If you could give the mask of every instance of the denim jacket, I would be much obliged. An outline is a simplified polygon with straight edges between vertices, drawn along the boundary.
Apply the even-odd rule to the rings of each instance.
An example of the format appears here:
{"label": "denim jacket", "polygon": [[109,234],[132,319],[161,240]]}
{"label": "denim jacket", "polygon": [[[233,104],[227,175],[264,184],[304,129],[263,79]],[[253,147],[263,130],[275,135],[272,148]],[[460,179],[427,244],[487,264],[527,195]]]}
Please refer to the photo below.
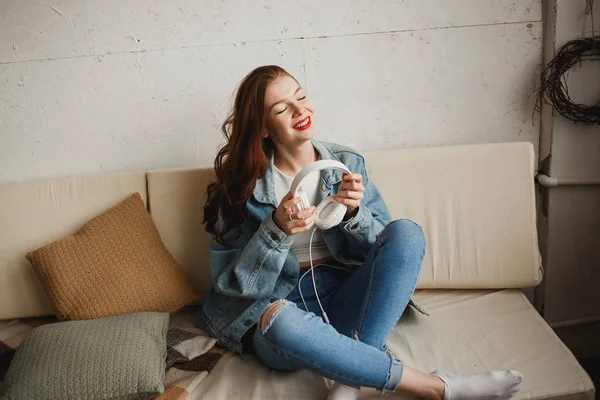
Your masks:
{"label": "denim jacket", "polygon": [[[264,176],[258,180],[251,196],[247,202],[249,217],[241,226],[241,233],[238,238],[223,245],[213,239],[209,247],[210,264],[213,286],[206,296],[198,314],[197,325],[216,338],[228,348],[242,354],[241,340],[246,331],[258,322],[264,310],[272,303],[287,296],[296,285],[299,277],[299,263],[292,249],[294,235],[287,235],[277,227],[271,216],[277,205],[274,181],[274,161],[272,156],[269,166]],[[378,235],[391,220],[387,207],[372,181],[368,178],[363,157],[352,149],[339,145],[313,140],[312,144],[322,159],[337,160],[346,165],[352,173],[362,173],[365,192],[357,213],[353,218],[323,232],[323,238],[333,257],[338,261],[351,266],[362,264]],[[321,184],[318,202],[322,201],[326,196],[336,194],[342,180],[342,172],[335,170],[323,170],[321,174]],[[234,231],[226,233],[225,238],[234,237]],[[222,229],[222,220],[218,219],[217,229]]]}

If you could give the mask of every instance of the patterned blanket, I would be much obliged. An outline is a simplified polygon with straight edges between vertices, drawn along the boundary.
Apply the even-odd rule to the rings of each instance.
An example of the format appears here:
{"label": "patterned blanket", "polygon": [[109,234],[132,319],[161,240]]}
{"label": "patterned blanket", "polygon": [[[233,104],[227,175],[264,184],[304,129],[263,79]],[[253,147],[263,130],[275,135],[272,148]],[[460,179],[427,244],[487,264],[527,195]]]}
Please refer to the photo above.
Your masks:
{"label": "patterned blanket", "polygon": [[193,390],[208,374],[213,368],[219,360],[225,349],[216,345],[218,341],[214,338],[176,328],[170,328],[167,333],[167,357],[166,361],[167,369],[164,385],[166,391],[156,399],[159,400],[185,400]]}
{"label": "patterned blanket", "polygon": [[[156,398],[156,400],[185,400],[194,389],[208,374],[216,364],[225,350],[217,344],[217,339],[199,333],[176,328],[170,328],[167,333],[167,348],[166,371],[164,383],[165,389],[164,393]],[[16,349],[27,333],[36,327],[58,321],[52,317],[43,317],[6,321],[0,321],[0,383],[3,380],[13,358]]]}

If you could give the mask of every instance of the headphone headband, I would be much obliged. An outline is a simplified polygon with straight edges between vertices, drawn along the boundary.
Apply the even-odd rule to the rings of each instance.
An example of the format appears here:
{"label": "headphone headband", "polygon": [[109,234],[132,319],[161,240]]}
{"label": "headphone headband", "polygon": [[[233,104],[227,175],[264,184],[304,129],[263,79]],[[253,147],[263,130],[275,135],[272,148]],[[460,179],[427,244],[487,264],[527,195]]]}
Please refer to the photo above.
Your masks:
{"label": "headphone headband", "polygon": [[305,167],[297,174],[292,183],[290,190],[294,197],[298,196],[297,190],[300,185],[306,176],[315,171],[319,171],[328,169],[332,169],[344,172],[350,174],[350,170],[342,163],[338,161],[332,160],[319,160]]}

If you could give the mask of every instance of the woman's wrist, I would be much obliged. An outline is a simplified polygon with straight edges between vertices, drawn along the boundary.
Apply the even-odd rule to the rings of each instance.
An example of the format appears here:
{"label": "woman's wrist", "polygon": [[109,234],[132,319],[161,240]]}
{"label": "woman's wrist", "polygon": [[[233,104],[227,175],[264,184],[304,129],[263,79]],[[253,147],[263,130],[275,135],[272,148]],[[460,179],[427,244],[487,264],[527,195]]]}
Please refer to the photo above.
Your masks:
{"label": "woman's wrist", "polygon": [[282,231],[283,231],[283,228],[281,223],[277,221],[276,216],[276,210],[274,210],[271,215],[271,218],[276,227]]}
{"label": "woman's wrist", "polygon": [[353,218],[357,215],[359,208],[360,207],[357,207],[352,210],[347,210],[347,211],[343,219],[345,221],[347,221]]}

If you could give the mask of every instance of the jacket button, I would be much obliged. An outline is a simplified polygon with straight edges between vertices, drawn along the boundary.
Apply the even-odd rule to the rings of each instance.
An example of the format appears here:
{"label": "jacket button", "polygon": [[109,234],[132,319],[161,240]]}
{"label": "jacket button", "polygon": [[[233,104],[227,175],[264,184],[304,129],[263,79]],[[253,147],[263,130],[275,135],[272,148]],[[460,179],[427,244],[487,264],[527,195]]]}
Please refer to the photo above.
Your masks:
{"label": "jacket button", "polygon": [[260,268],[256,267],[251,271],[256,274],[257,272],[258,274],[259,269]]}
{"label": "jacket button", "polygon": [[252,325],[253,321],[249,319],[248,319],[244,321],[244,325],[247,326],[248,326]]}
{"label": "jacket button", "polygon": [[359,225],[359,223],[355,223],[351,228],[352,229],[356,229]]}
{"label": "jacket button", "polygon": [[270,237],[275,241],[279,240],[279,236],[276,233],[272,232],[271,231]]}
{"label": "jacket button", "polygon": [[273,303],[278,300],[275,298],[271,298],[270,301],[270,303]]}
{"label": "jacket button", "polygon": [[296,275],[292,274],[291,274],[287,276],[289,277],[288,278],[291,280],[295,280],[297,277]]}

